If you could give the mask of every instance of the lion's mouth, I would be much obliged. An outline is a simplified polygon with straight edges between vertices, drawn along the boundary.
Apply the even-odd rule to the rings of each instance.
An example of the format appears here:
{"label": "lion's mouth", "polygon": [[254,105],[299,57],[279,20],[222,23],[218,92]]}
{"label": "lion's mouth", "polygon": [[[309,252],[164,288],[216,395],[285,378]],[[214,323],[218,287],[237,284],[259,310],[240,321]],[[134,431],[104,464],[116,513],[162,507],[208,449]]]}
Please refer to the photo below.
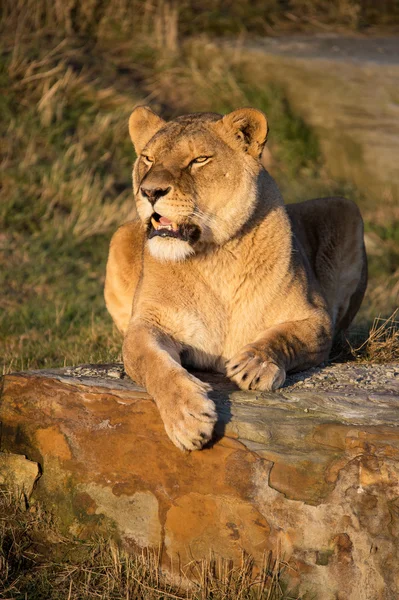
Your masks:
{"label": "lion's mouth", "polygon": [[167,237],[177,239],[191,243],[195,243],[200,238],[200,229],[196,225],[187,223],[177,224],[167,218],[156,213],[153,213],[148,225],[148,239],[158,236],[161,237]]}

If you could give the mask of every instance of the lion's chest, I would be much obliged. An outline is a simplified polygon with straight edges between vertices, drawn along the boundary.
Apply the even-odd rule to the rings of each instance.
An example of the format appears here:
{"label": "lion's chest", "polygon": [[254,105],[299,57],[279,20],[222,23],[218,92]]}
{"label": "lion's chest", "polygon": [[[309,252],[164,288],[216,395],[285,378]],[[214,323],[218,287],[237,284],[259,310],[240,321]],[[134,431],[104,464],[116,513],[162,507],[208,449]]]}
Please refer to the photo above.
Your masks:
{"label": "lion's chest", "polygon": [[254,341],[275,316],[272,287],[265,273],[250,272],[245,277],[243,269],[224,269],[219,272],[216,267],[212,272],[207,271],[199,276],[193,278],[190,283],[190,293],[182,289],[182,301],[175,315],[176,322],[184,325],[180,339],[186,347],[192,363],[199,367],[211,367],[221,370],[226,360],[238,352],[243,346]]}
{"label": "lion's chest", "polygon": [[168,270],[167,277],[160,270],[145,273],[134,310],[135,316],[152,323],[169,337],[178,342],[183,349],[183,354],[189,363],[200,368],[216,368],[222,354],[227,325],[226,310],[218,295],[197,272],[188,270],[176,265]]}
{"label": "lion's chest", "polygon": [[172,314],[165,326],[171,336],[182,344],[184,348],[183,354],[187,363],[199,368],[213,368],[222,372],[226,360],[235,354],[245,345],[255,340],[262,328],[262,318],[265,308],[258,298],[246,298],[233,306],[208,291],[207,300],[196,307],[192,306],[181,307]]}
{"label": "lion's chest", "polygon": [[248,269],[248,257],[246,257],[246,270],[240,262],[225,264],[221,261],[190,269],[177,265],[169,268],[167,276],[160,270],[146,273],[140,292],[140,298],[135,310],[144,318],[152,321],[169,336],[181,344],[187,362],[199,368],[214,368],[222,371],[224,362],[238,352],[243,346],[254,341],[265,327],[269,326],[275,318],[275,274],[266,271],[255,264],[253,269]]}

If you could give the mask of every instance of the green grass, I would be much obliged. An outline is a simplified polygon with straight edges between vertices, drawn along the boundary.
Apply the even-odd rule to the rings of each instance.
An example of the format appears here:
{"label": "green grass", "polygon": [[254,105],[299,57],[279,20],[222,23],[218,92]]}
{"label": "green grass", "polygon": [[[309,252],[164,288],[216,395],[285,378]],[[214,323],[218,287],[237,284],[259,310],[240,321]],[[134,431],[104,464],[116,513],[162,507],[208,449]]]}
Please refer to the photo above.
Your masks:
{"label": "green grass", "polygon": [[[114,29],[98,29],[95,45],[90,33],[65,36],[62,27],[35,30],[28,18],[15,21],[13,9],[4,17],[0,69],[0,129],[4,141],[0,150],[2,185],[0,193],[0,372],[120,359],[121,341],[104,306],[103,289],[107,249],[111,235],[134,211],[131,189],[131,167],[134,155],[127,131],[128,116],[136,103],[147,101],[166,118],[193,111],[227,112],[240,106],[255,106],[267,112],[270,127],[269,146],[273,160],[271,170],[289,203],[313,196],[347,193],[362,205],[362,197],[347,183],[330,180],[321,158],[317,136],[292,109],[283,91],[275,85],[262,81],[257,70],[251,70],[238,49],[222,49],[205,38],[186,39],[172,52],[159,51],[159,39],[164,35],[153,28],[151,36],[138,32],[132,40],[126,32],[122,40],[116,42]],[[370,286],[361,317],[365,329],[376,315],[388,316],[397,305],[398,285],[398,223],[374,224],[371,218],[366,225],[373,247],[370,257]],[[46,12],[48,24],[56,16]],[[15,5],[22,15],[23,5]]]}
{"label": "green grass", "polygon": [[0,330],[3,370],[16,370],[80,362],[101,361],[120,358],[120,337],[115,333],[105,310],[102,292],[109,239],[115,228],[132,214],[131,179],[132,147],[126,135],[127,117],[136,100],[132,96],[126,99],[86,81],[81,75],[75,75],[65,63],[55,76],[39,77],[53,68],[51,62],[40,66],[40,57],[27,59],[11,74],[11,58],[3,55],[1,63],[1,87],[8,92],[2,96],[1,125],[7,141],[2,150],[3,186],[0,203],[0,284],[2,291],[0,299]]}
{"label": "green grass", "polygon": [[[59,366],[72,363],[120,360],[121,339],[114,330],[105,308],[102,294],[108,245],[112,233],[134,210],[131,194],[131,166],[134,156],[127,132],[127,118],[141,92],[121,94],[95,78],[102,56],[100,52],[89,75],[72,72],[65,55],[55,53],[53,58],[46,58],[56,45],[55,41],[40,54],[37,43],[24,45],[23,60],[13,64],[11,55],[3,53],[1,64],[1,87],[8,92],[2,97],[1,124],[7,140],[2,155],[4,182],[0,205],[0,262],[1,266],[0,333],[2,347],[3,371]],[[274,110],[275,120],[279,123],[276,138],[280,144],[286,140],[285,151],[291,156],[301,156],[295,167],[308,164],[314,157],[307,158],[305,150],[309,134],[304,125],[290,113],[282,96],[274,89],[257,90],[257,104],[262,108]],[[185,57],[186,66],[176,83],[187,87],[186,101],[191,98],[192,110],[230,110],[236,106],[231,87],[241,85],[240,94],[251,93],[243,84],[236,84],[234,68],[229,75],[220,78],[218,100],[214,103],[216,92],[209,98],[209,83],[202,88],[190,78],[190,62],[198,51],[195,46]],[[168,96],[171,89],[163,84],[162,78],[175,71],[175,63],[164,64],[150,47],[147,52],[148,65],[138,73],[130,53],[124,59],[132,63],[132,77],[141,78],[142,94],[150,91],[157,73],[160,78],[158,98],[154,105],[165,103],[164,113],[172,116],[185,109]],[[106,70],[120,88],[125,85],[119,74],[120,64],[111,56]],[[67,48],[84,63],[82,51],[72,45]],[[220,65],[215,61],[213,83],[219,76]],[[202,82],[206,82],[204,62],[202,66]],[[211,59],[216,60],[215,50],[211,48]]]}

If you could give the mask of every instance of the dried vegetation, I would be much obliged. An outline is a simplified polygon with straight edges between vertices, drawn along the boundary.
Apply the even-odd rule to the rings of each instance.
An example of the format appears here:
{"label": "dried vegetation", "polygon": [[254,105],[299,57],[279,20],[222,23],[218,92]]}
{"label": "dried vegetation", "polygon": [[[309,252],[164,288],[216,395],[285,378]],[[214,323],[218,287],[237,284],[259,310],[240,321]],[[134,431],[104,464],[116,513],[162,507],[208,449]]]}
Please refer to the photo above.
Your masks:
{"label": "dried vegetation", "polygon": [[351,354],[355,359],[377,363],[387,363],[399,360],[399,309],[396,309],[389,318],[375,317],[366,339],[360,343],[356,344],[356,333],[352,332],[352,339],[348,340]]}
{"label": "dried vegetation", "polygon": [[[3,372],[92,361],[120,360],[120,338],[113,329],[103,304],[102,291],[107,248],[112,231],[134,213],[130,184],[131,163],[134,157],[126,126],[129,113],[138,101],[150,103],[167,117],[191,110],[227,111],[242,105],[253,105],[265,110],[271,123],[270,148],[273,159],[272,171],[289,202],[330,193],[348,193],[363,201],[347,183],[331,181],[320,157],[317,137],[292,110],[282,90],[261,80],[258,70],[250,68],[238,41],[229,51],[204,37],[183,37],[205,17],[195,2],[178,3],[118,0],[110,2],[70,0],[50,3],[39,0],[5,0],[1,7],[0,106],[2,188],[0,194],[0,340]],[[379,212],[378,228],[369,212],[368,234],[371,275],[369,289],[361,318],[362,336],[376,313],[386,318],[397,306],[399,279],[398,224],[381,225],[381,208],[375,202]],[[281,3],[270,0],[264,27],[276,27],[293,19],[281,13]],[[231,18],[247,15],[248,30],[254,31],[258,4],[251,13],[247,1],[235,2]],[[310,2],[292,2],[292,15],[323,15],[323,0],[312,8]],[[327,18],[340,24],[353,2],[328,3],[338,12]],[[221,12],[216,10],[213,23],[221,23]],[[383,4],[379,23],[390,6]],[[219,29],[206,23],[209,32]]]}

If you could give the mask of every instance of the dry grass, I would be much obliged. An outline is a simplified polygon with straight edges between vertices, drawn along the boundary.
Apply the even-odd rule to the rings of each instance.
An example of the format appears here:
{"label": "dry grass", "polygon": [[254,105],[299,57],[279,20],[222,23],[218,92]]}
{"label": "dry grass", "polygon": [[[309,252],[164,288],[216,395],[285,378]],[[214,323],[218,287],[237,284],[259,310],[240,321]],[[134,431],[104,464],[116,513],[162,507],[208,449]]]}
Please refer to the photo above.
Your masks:
{"label": "dry grass", "polygon": [[3,143],[0,150],[0,165],[3,185],[0,191],[0,278],[2,292],[0,298],[0,354],[3,365],[0,372],[69,363],[91,360],[99,361],[120,357],[120,338],[107,318],[102,295],[106,254],[110,236],[120,223],[128,219],[135,212],[131,197],[131,167],[133,151],[126,134],[127,118],[137,99],[133,94],[120,93],[107,83],[98,85],[96,69],[72,68],[76,62],[85,63],[85,49],[78,40],[49,40],[39,36],[28,41],[19,41],[19,50],[11,49],[3,51],[0,68],[0,84],[6,91],[1,101]]}
{"label": "dry grass", "polygon": [[376,363],[386,363],[399,360],[399,307],[392,314],[389,318],[376,317],[369,331],[367,339],[363,341],[360,345],[354,346],[354,340],[350,344],[351,353],[356,359]]}
{"label": "dry grass", "polygon": [[79,542],[61,534],[53,518],[36,503],[26,509],[11,493],[3,489],[0,493],[0,600],[56,600],[63,598],[70,600],[158,600],[162,599],[191,600],[292,600],[300,598],[295,594],[288,593],[283,582],[283,575],[288,566],[268,555],[259,569],[255,570],[253,560],[243,555],[241,565],[234,567],[229,561],[213,558],[190,565],[190,580],[176,574],[171,585],[162,569],[160,551],[146,551],[132,556],[112,542],[100,538],[89,542]]}
{"label": "dry grass", "polygon": [[[159,2],[129,3],[124,0],[110,3],[82,2],[74,13],[75,2],[49,3],[34,0],[10,2],[2,4],[0,74],[0,127],[4,141],[0,148],[1,189],[0,194],[0,372],[120,359],[120,340],[106,313],[102,296],[107,249],[111,233],[134,212],[131,194],[131,164],[134,156],[127,132],[127,117],[136,102],[149,102],[167,118],[186,111],[207,110],[226,112],[240,105],[254,105],[266,112],[271,125],[270,148],[273,158],[272,170],[288,202],[318,195],[354,192],[346,183],[330,181],[322,163],[316,136],[292,110],[282,90],[263,82],[258,70],[249,68],[238,42],[234,48],[224,50],[204,37],[176,41],[176,5]],[[369,288],[361,318],[368,323],[376,313],[387,317],[399,303],[398,227],[394,222],[390,228],[369,226],[375,248],[371,251]],[[134,25],[129,8],[141,5]],[[111,16],[120,24],[117,28]]]}
{"label": "dry grass", "polygon": [[178,32],[183,35],[193,35],[200,31],[217,35],[236,34],[244,31],[261,35],[286,31],[329,31],[333,30],[356,31],[371,27],[397,27],[399,22],[399,9],[396,0],[381,0],[377,3],[366,0],[290,0],[282,2],[278,0],[232,0],[226,12],[224,0],[183,0],[179,2],[172,0],[95,0],[80,2],[73,0],[58,0],[51,2],[32,0],[2,0],[2,19],[7,28],[15,28],[17,23],[22,30],[25,26],[35,31],[42,29],[58,31],[65,35],[82,35],[100,39],[111,35],[118,37],[141,33],[149,35],[155,32],[158,40],[162,39],[168,50],[177,50]]}

